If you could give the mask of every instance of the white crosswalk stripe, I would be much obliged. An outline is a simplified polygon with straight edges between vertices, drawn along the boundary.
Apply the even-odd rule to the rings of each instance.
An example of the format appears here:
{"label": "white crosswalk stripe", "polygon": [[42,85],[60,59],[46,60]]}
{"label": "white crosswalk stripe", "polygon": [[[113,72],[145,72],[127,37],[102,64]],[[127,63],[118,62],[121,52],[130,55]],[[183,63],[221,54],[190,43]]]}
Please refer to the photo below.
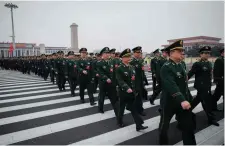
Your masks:
{"label": "white crosswalk stripe", "polygon": [[[116,121],[114,112],[112,109],[109,99],[105,99],[104,106],[105,111],[104,114],[98,113],[98,107],[90,105],[88,96],[86,92],[84,96],[86,103],[80,104],[79,89],[75,89],[76,97],[71,97],[68,83],[66,83],[66,91],[60,93],[56,85],[53,85],[49,80],[45,81],[41,78],[34,75],[28,75],[13,71],[0,70],[0,144],[3,145],[13,144],[32,145],[52,145],[50,144],[65,145],[115,145],[125,142],[132,143],[132,141],[139,142],[136,139],[144,137],[146,134],[153,135],[158,134],[157,130],[160,118],[158,113],[155,113],[159,107],[159,99],[155,99],[155,105],[151,105],[148,101],[143,101],[143,106],[148,116],[144,117],[145,121],[145,125],[149,126],[149,128],[141,132],[136,131],[134,123],[125,120],[131,116],[130,112],[125,110],[124,117],[124,121],[129,124],[124,127],[119,129],[116,125]],[[150,85],[146,86],[149,96],[152,95],[152,86],[151,73],[145,72]],[[196,96],[197,92],[193,87],[194,78],[189,80],[188,87],[190,88],[192,96]],[[203,111],[202,106],[199,104],[194,110],[195,113],[202,115]],[[97,101],[98,93],[95,92],[94,96]],[[146,141],[146,145],[150,145],[152,141]],[[212,91],[214,91],[216,86],[212,85]],[[221,98],[218,103],[219,104],[223,103]],[[175,122],[173,117],[171,124]],[[204,125],[203,127],[198,130],[204,130]],[[98,87],[96,91],[100,91]],[[182,140],[179,138],[178,142]]]}

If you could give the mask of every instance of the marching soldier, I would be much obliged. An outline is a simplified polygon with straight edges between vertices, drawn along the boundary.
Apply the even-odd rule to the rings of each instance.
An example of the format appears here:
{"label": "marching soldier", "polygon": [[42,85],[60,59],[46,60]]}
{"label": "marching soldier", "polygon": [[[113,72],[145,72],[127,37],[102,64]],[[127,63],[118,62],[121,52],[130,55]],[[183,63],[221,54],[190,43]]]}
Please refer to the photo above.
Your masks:
{"label": "marching soldier", "polygon": [[155,100],[162,90],[161,85],[161,80],[160,73],[161,67],[165,64],[163,63],[167,62],[168,52],[167,54],[166,47],[165,49],[161,49],[162,55],[163,56],[158,57],[158,60],[155,66],[156,73],[155,77],[156,75],[156,80],[158,84],[153,92],[153,94],[150,99],[149,98],[151,104],[154,105],[154,102]]}
{"label": "marching soldier", "polygon": [[56,76],[56,81],[60,92],[61,91],[65,91],[65,84],[66,80],[65,75],[65,70],[64,72],[65,67],[64,67],[66,63],[64,57],[63,59],[64,54],[63,51],[58,51],[57,54],[58,54],[58,58],[55,61],[54,67],[55,71],[54,69]]}
{"label": "marching soldier", "polygon": [[143,116],[146,116],[146,113],[144,111],[142,97],[143,99],[143,94],[144,82],[146,77],[144,71],[144,67],[142,61],[141,62],[142,47],[138,46],[139,47],[136,47],[132,49],[133,53],[133,58],[131,60],[130,65],[132,65],[135,70],[136,77],[135,80],[135,90],[137,94],[136,98],[135,99],[136,104],[137,108],[139,114]]}
{"label": "marching soldier", "polygon": [[97,91],[98,83],[99,79],[99,75],[97,67],[99,65],[97,65],[100,61],[100,56],[99,58],[100,54],[98,53],[95,54],[95,59],[94,57],[92,64],[93,62],[94,75],[95,73],[94,82],[94,93],[98,92]]}
{"label": "marching soldier", "polygon": [[187,76],[187,75],[184,69],[180,63],[182,59],[183,45],[183,40],[179,40],[167,47],[167,49],[169,53],[169,59],[163,66],[160,71],[162,84],[162,93],[160,103],[161,108],[162,108],[159,127],[159,144],[162,145],[168,145],[168,135],[167,135],[170,123],[170,121],[174,114],[176,114],[178,122],[180,126],[180,130],[182,131],[183,144],[186,145],[196,145],[195,135],[194,134],[195,124],[194,119],[194,115],[191,111],[191,107],[187,91],[188,91]]}
{"label": "marching soldier", "polygon": [[54,65],[55,60],[56,56],[56,55],[57,54],[53,53],[50,59],[50,78],[52,83],[54,84],[55,82],[55,78]]}
{"label": "marching soldier", "polygon": [[194,74],[195,76],[195,80],[194,87],[197,91],[197,95],[193,100],[191,104],[192,109],[194,109],[201,101],[204,111],[205,111],[208,118],[208,124],[213,124],[211,125],[219,126],[219,125],[216,121],[215,116],[212,111],[212,102],[211,91],[212,69],[212,65],[208,60],[208,59],[210,55],[211,49],[209,46],[205,46],[200,49],[200,57],[201,59],[197,62],[194,63],[191,69],[188,73],[188,79],[190,79]]}
{"label": "marching soldier", "polygon": [[77,68],[79,76],[79,91],[81,102],[81,103],[85,103],[84,96],[84,90],[87,89],[88,94],[90,103],[92,106],[96,104],[94,101],[93,93],[94,81],[94,76],[93,67],[90,61],[90,60],[87,59],[87,49],[85,48],[81,48],[79,51],[81,55],[81,59],[77,61]]}
{"label": "marching soldier", "polygon": [[68,59],[69,59],[67,64],[68,80],[70,87],[71,92],[71,96],[73,96],[74,98],[75,94],[75,90],[78,83],[77,82],[77,75],[78,77],[77,71],[77,67],[74,55],[74,52],[73,51],[69,51],[68,54]]}
{"label": "marching soldier", "polygon": [[45,81],[47,80],[50,70],[50,58],[49,60],[50,56],[46,56],[48,55],[44,56],[44,61],[43,59],[44,65],[43,77]]}
{"label": "marching soldier", "polygon": [[98,64],[98,72],[100,77],[99,82],[99,90],[100,88],[98,104],[99,111],[100,113],[104,113],[104,111],[103,109],[105,96],[107,95],[110,101],[114,111],[114,112],[117,117],[118,110],[116,104],[118,100],[116,94],[116,81],[117,80],[113,79],[113,74],[114,70],[113,69],[113,65],[109,60],[109,51],[110,51],[108,47],[104,47],[100,52],[101,57],[102,55],[102,59]]}
{"label": "marching soldier", "polygon": [[160,56],[159,49],[156,49],[153,53],[155,57],[151,60],[151,69],[152,73],[153,89],[153,94],[151,98],[149,99],[150,103],[150,104],[154,104],[154,101],[151,99],[156,98],[156,93],[155,93],[157,88],[156,83],[157,85],[157,76],[158,78],[157,74],[158,76],[160,72],[158,65],[159,67],[159,58]]}
{"label": "marching soldier", "polygon": [[136,131],[144,130],[144,129],[148,128],[147,126],[143,126],[144,121],[143,120],[139,114],[135,103],[135,98],[137,98],[137,94],[135,84],[136,77],[135,70],[129,63],[131,59],[131,50],[129,49],[125,49],[120,55],[121,59],[122,57],[122,61],[121,65],[117,68],[116,72],[116,76],[119,87],[119,104],[118,123],[120,127],[123,127],[124,126],[123,121],[123,117],[125,108],[131,111],[132,116],[136,125]]}
{"label": "marching soldier", "polygon": [[217,58],[214,64],[213,74],[214,82],[215,84],[216,82],[216,87],[215,91],[213,95],[213,103],[212,107],[214,111],[219,111],[219,109],[217,107],[217,102],[220,98],[222,95],[224,99],[224,49],[222,49],[220,50],[221,56]]}

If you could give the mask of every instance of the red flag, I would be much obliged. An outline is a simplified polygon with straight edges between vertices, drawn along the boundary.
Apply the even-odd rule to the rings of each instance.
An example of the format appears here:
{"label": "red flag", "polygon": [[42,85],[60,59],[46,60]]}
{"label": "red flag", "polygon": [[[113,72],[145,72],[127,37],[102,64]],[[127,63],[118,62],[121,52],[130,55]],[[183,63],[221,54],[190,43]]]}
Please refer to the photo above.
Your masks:
{"label": "red flag", "polygon": [[9,53],[12,53],[14,49],[12,44],[10,44],[9,51]]}

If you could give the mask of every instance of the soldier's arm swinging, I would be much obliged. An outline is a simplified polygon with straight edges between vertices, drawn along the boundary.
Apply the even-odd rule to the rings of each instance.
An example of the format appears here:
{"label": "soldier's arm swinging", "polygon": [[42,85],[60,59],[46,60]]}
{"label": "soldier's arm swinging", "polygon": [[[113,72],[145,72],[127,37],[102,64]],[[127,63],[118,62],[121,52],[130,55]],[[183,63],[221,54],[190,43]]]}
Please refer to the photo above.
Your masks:
{"label": "soldier's arm swinging", "polygon": [[111,79],[104,73],[103,66],[101,63],[98,63],[97,71],[99,75],[100,76],[102,81],[105,82],[108,80],[106,79]]}
{"label": "soldier's arm swinging", "polygon": [[161,77],[162,87],[165,88],[168,93],[179,103],[183,102],[184,100],[185,102],[185,97],[183,95],[180,91],[178,86],[175,81],[175,77],[170,69],[166,66],[162,67],[162,68],[160,72]]}
{"label": "soldier's arm swinging", "polygon": [[189,80],[192,76],[196,74],[198,67],[197,63],[194,63],[191,69],[188,73],[188,78]]}
{"label": "soldier's arm swinging", "polygon": [[83,74],[84,69],[81,67],[80,60],[78,60],[77,65],[77,69],[79,73]]}
{"label": "soldier's arm swinging", "polygon": [[117,82],[119,86],[123,91],[128,91],[126,90],[131,89],[126,83],[123,79],[123,77],[121,76],[123,73],[121,69],[122,68],[118,68],[116,71],[116,76]]}

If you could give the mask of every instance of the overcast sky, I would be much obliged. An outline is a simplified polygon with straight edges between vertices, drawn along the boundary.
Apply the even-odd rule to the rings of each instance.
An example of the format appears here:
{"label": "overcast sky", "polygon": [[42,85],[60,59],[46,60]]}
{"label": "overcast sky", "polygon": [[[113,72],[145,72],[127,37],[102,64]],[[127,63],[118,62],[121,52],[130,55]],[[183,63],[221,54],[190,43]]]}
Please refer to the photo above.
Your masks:
{"label": "overcast sky", "polygon": [[[202,35],[217,37],[224,39],[224,2],[200,2],[195,1],[187,2],[182,1],[168,2],[155,2],[151,1],[139,2],[117,2],[86,2],[88,1],[78,2],[13,2],[20,7],[14,11],[15,32],[16,42],[23,42],[40,44],[43,43],[47,46],[60,47],[70,47],[70,25],[75,22],[78,26],[78,47],[85,47],[90,51],[96,49],[100,49],[106,46],[115,48],[118,50],[128,48],[132,48],[139,45],[142,46],[144,51],[150,52],[158,48],[162,48],[161,45],[166,44],[168,39],[197,36]],[[12,35],[10,11],[4,7],[5,2],[0,2],[0,41],[11,41],[10,35]]]}

